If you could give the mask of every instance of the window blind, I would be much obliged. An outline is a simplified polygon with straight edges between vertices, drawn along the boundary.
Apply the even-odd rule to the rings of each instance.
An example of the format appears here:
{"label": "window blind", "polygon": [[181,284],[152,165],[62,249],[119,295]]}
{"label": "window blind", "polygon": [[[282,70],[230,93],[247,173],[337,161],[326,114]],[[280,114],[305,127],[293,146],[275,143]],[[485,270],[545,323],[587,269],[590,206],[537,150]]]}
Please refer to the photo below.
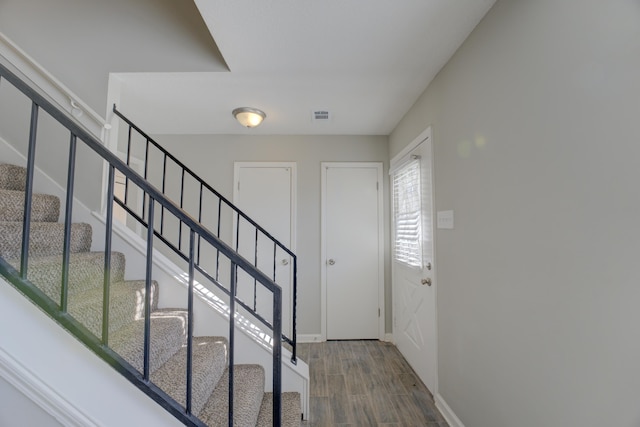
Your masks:
{"label": "window blind", "polygon": [[394,227],[395,231],[394,252],[394,257],[396,261],[415,267],[422,267],[422,239],[421,190],[420,159],[413,159],[393,173],[394,214]]}

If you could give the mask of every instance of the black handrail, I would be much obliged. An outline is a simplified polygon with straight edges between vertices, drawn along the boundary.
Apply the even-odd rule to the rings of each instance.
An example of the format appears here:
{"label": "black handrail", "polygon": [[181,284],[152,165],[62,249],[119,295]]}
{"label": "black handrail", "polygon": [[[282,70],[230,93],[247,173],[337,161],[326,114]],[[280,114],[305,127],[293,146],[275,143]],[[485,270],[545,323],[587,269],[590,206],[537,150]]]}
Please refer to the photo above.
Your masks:
{"label": "black handrail", "polygon": [[[230,295],[234,295],[236,273],[238,268],[242,269],[273,294],[273,426],[281,425],[281,289],[275,282],[245,259],[170,200],[106,148],[89,132],[68,115],[0,63],[0,76],[9,82],[32,101],[31,128],[27,161],[27,171],[22,249],[19,272],[0,257],[0,273],[26,296],[135,385],[187,426],[205,427],[203,423],[191,413],[190,391],[187,391],[185,408],[149,380],[148,316],[151,290],[151,257],[153,253],[153,240],[157,233],[153,228],[154,208],[156,203],[190,229],[191,240],[189,260],[190,300],[193,290],[193,241],[196,234],[228,259],[233,273],[230,285]],[[99,338],[72,317],[66,310],[66,286],[62,284],[61,301],[59,305],[27,279],[29,248],[31,202],[33,194],[37,121],[39,108],[46,111],[51,117],[71,132],[71,143],[68,167],[68,178],[73,177],[75,172],[75,144],[78,138],[89,148],[107,162],[109,169],[108,196],[106,229],[104,284],[105,300],[108,301],[112,216],[114,172],[117,168],[125,177],[140,188],[149,199],[147,247],[147,262],[145,308],[145,348],[143,374],[108,347],[108,302],[103,306],[103,338]],[[233,334],[235,327],[234,311],[230,311],[230,355],[234,353]],[[192,316],[193,304],[191,299],[188,303],[188,332],[193,332]],[[67,203],[73,199],[73,179],[67,179]],[[71,214],[70,209],[65,220],[65,235],[69,233]],[[233,403],[231,399],[229,411],[229,424],[233,423]],[[67,264],[69,247],[65,244],[63,258]],[[192,371],[186,373],[187,383],[191,384]],[[235,297],[230,299],[233,308]],[[193,340],[190,334],[188,341]]]}
{"label": "black handrail", "polygon": [[[126,154],[127,164],[130,166],[132,146],[132,130],[140,135],[144,142],[144,159],[143,166],[145,179],[148,178],[149,166],[149,145],[154,147],[162,154],[162,193],[166,195],[166,181],[167,159],[171,160],[180,170],[181,180],[179,199],[179,207],[184,209],[184,190],[185,174],[191,176],[200,187],[199,196],[198,221],[202,223],[202,206],[203,190],[207,190],[218,199],[218,211],[213,214],[217,224],[216,236],[220,238],[221,208],[223,202],[232,212],[236,219],[236,252],[238,248],[241,218],[255,228],[254,266],[258,268],[258,237],[260,233],[273,243],[274,249],[272,280],[277,283],[276,276],[276,259],[278,246],[292,258],[292,294],[291,337],[283,333],[281,338],[292,346],[292,363],[297,364],[297,256],[292,251],[200,177],[117,109],[114,103],[113,108],[113,113],[128,126],[127,137],[127,150]],[[258,318],[269,327],[272,326],[257,313],[257,292],[254,291],[254,297],[253,308],[246,304],[241,305]],[[182,251],[182,223],[179,223],[178,240],[177,246],[171,245],[174,251],[178,252]],[[164,238],[164,209],[161,209],[160,218],[160,235]],[[125,180],[125,196],[124,205],[127,205],[128,183]],[[143,194],[142,217],[145,217],[145,204],[146,194]],[[132,210],[120,203],[119,203],[129,214],[133,214]],[[199,264],[199,250],[196,264]],[[218,279],[218,273],[214,279]]]}

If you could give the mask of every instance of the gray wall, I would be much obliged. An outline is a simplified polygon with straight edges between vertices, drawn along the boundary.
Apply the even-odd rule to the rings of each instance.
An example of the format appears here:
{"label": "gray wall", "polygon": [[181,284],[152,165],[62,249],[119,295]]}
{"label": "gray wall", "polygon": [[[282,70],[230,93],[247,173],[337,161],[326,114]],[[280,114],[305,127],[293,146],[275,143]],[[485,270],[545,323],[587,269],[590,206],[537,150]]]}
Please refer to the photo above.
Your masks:
{"label": "gray wall", "polygon": [[[169,0],[114,0],[107,2],[88,2],[81,0],[0,0],[0,31],[99,114],[103,116],[112,107],[106,103],[109,72],[164,72],[227,71],[227,67],[193,2],[177,2]],[[66,159],[69,136],[44,117],[38,132],[51,140],[40,145],[37,156],[48,160],[39,164],[47,174],[63,184],[66,176]],[[26,104],[26,115],[22,114],[22,102],[18,112],[6,97],[0,103],[0,121],[13,126],[2,126],[0,137],[8,141],[25,154],[28,135],[29,104]],[[94,180],[77,181],[76,195],[89,207],[96,210],[100,209],[101,175],[96,173]],[[99,158],[79,144],[78,163],[80,171],[100,171],[103,165]],[[5,84],[0,83],[2,95],[6,93]]]}
{"label": "gray wall", "polygon": [[439,392],[466,427],[609,426],[628,427],[640,425],[640,334],[640,290],[637,258],[640,253],[640,199],[638,195],[640,147],[638,120],[640,102],[640,3],[636,0],[539,0],[535,1],[499,0],[390,136],[390,154],[396,154],[428,125],[434,126],[436,209],[455,211],[455,230],[437,230],[436,241],[439,353]]}
{"label": "gray wall", "polygon": [[102,116],[111,106],[107,104],[108,75],[112,72],[170,72],[193,71],[226,71],[227,67],[193,2],[177,2],[169,0],[112,0],[108,2],[88,2],[81,0],[1,0],[0,5],[0,30],[29,55]]}
{"label": "gray wall", "polygon": [[[61,125],[47,113],[43,109],[39,109],[38,116],[36,155],[36,164],[48,175],[61,185],[65,187],[67,181],[70,135],[68,130]],[[27,157],[30,133],[31,101],[8,82],[5,78],[0,83],[0,139],[8,142],[20,152],[23,156]],[[83,143],[79,141],[77,147],[76,176],[81,176],[86,178],[76,180],[74,194],[93,209],[99,210],[101,194],[101,177],[102,163],[100,158]]]}
{"label": "gray wall", "polygon": [[[387,223],[389,199],[388,182],[388,138],[384,136],[256,136],[234,135],[159,135],[154,138],[226,197],[232,201],[234,162],[239,161],[284,161],[297,163],[297,253],[299,262],[298,281],[298,334],[319,335],[321,330],[320,317],[320,216],[321,174],[320,163],[324,161],[362,162],[367,161],[384,162],[385,247],[388,247],[389,232]],[[385,258],[386,331],[391,332],[391,300],[389,256],[387,248]]]}

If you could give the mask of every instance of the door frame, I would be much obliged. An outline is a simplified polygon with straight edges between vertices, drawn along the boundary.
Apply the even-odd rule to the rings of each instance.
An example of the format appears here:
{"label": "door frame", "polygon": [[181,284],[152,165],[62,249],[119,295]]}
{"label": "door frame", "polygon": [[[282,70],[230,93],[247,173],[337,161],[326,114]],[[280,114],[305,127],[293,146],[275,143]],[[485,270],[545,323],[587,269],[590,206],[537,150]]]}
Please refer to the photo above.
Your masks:
{"label": "door frame", "polygon": [[385,281],[384,272],[384,212],[383,205],[384,197],[383,166],[382,162],[321,162],[321,240],[320,263],[321,279],[320,283],[321,305],[321,340],[326,342],[327,336],[327,271],[326,234],[327,230],[326,225],[326,212],[327,194],[326,181],[328,168],[377,168],[378,192],[378,296],[379,306],[378,329],[378,337],[380,341],[385,341],[385,300],[384,285]]}
{"label": "door frame", "polygon": [[[436,227],[435,188],[435,163],[434,152],[435,148],[433,143],[431,126],[429,126],[410,143],[394,157],[390,160],[389,177],[392,192],[394,187],[392,183],[393,177],[392,172],[399,165],[405,162],[408,156],[422,143],[427,140],[431,140],[431,180],[432,184],[431,195],[431,204],[433,212],[432,218],[433,242],[433,249],[432,276],[434,280],[433,286],[434,292],[434,308],[433,319],[435,327],[434,357],[434,390],[430,390],[435,397],[438,393],[438,353],[437,292],[438,287],[437,272],[436,249]],[[391,252],[391,270],[392,296],[394,301],[396,301],[396,285],[394,281],[395,275],[395,264],[393,254]],[[393,227],[393,206],[391,206],[391,239],[390,246],[392,249],[395,236],[395,231]],[[393,326],[392,337],[393,341],[395,345],[396,314],[394,309],[393,314],[392,328]],[[390,197],[391,205],[393,202],[393,193]]]}

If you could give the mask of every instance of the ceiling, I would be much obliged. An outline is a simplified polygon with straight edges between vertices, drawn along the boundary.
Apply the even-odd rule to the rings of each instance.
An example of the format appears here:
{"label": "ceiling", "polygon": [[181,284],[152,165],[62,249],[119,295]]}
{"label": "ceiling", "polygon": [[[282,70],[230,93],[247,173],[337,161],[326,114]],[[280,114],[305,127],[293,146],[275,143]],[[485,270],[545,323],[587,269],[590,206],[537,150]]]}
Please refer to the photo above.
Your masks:
{"label": "ceiling", "polygon": [[[229,71],[117,74],[122,83],[121,107],[123,111],[136,111],[134,120],[144,129],[153,134],[263,134],[388,135],[493,4],[495,0],[357,0],[311,2],[302,0],[195,0],[195,3]],[[267,118],[259,128],[244,129],[231,116],[232,109],[243,106],[258,108],[266,112]],[[329,111],[329,120],[319,122],[311,119],[315,110]]]}

